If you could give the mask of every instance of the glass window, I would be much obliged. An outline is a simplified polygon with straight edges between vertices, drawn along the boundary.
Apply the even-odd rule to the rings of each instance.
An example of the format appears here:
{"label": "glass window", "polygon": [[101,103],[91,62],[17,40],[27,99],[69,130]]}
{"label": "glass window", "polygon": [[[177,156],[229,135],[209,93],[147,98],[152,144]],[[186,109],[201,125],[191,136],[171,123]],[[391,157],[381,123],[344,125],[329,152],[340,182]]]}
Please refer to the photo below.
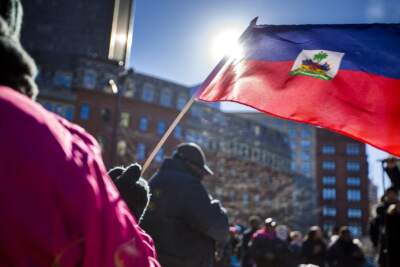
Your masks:
{"label": "glass window", "polygon": [[309,129],[301,129],[301,137],[306,138],[311,136],[311,130]]}
{"label": "glass window", "polygon": [[126,128],[128,128],[130,123],[130,114],[127,112],[121,112],[120,117],[120,126]]}
{"label": "glass window", "polygon": [[347,185],[352,186],[359,186],[361,183],[361,181],[360,177],[347,177]]}
{"label": "glass window", "polygon": [[83,76],[83,86],[88,89],[93,89],[96,87],[97,79],[97,74],[95,71],[91,70],[85,70]]}
{"label": "glass window", "polygon": [[154,90],[151,86],[147,85],[146,84],[143,88],[142,95],[142,100],[146,102],[153,102],[155,94]]}
{"label": "glass window", "polygon": [[164,151],[162,147],[157,153],[155,157],[155,161],[157,162],[161,162],[163,160],[164,156]]}
{"label": "glass window", "polygon": [[302,141],[301,139],[301,146],[304,148],[309,148],[311,146],[311,142],[312,141],[303,139]]}
{"label": "glass window", "polygon": [[122,140],[119,140],[117,144],[117,155],[123,157],[121,156],[125,156],[127,148],[127,144],[126,141]]}
{"label": "glass window", "polygon": [[192,116],[196,118],[200,118],[202,115],[202,108],[199,106],[196,105],[192,106],[192,107],[190,111]]}
{"label": "glass window", "polygon": [[80,115],[79,116],[81,120],[88,120],[90,116],[90,106],[87,104],[82,104],[80,111]]}
{"label": "glass window", "polygon": [[311,171],[311,163],[307,162],[306,163],[302,163],[301,166],[301,172],[304,174],[308,175]]}
{"label": "glass window", "polygon": [[359,144],[353,143],[348,143],[346,147],[346,151],[347,155],[359,155],[360,153],[360,148]]}
{"label": "glass window", "polygon": [[174,130],[174,137],[177,139],[181,139],[183,135],[182,134],[182,127],[178,125]]}
{"label": "glass window", "polygon": [[111,119],[111,112],[109,108],[102,108],[100,112],[101,119],[105,122],[109,122]]}
{"label": "glass window", "polygon": [[350,201],[360,201],[361,199],[361,194],[360,190],[350,189],[348,190],[347,191],[347,200]]}
{"label": "glass window", "polygon": [[355,172],[360,170],[360,163],[356,161],[350,161],[348,162],[347,162],[346,166],[347,170],[351,172]]}
{"label": "glass window", "polygon": [[323,185],[335,185],[336,183],[336,177],[332,176],[323,176],[322,181]]}
{"label": "glass window", "polygon": [[362,234],[362,229],[360,225],[356,224],[350,224],[348,228],[349,228],[350,231],[354,237],[360,237]]}
{"label": "glass window", "polygon": [[330,155],[335,154],[335,146],[333,145],[323,145],[322,148],[322,153],[325,154]]}
{"label": "glass window", "polygon": [[74,107],[70,106],[69,106],[65,108],[65,116],[64,116],[67,120],[72,121],[73,119]]}
{"label": "glass window", "polygon": [[136,159],[139,160],[143,160],[145,158],[146,148],[145,144],[141,143],[140,142],[137,146],[136,155]]}
{"label": "glass window", "polygon": [[336,166],[334,161],[323,161],[322,164],[322,169],[327,170],[335,170]]}
{"label": "glass window", "polygon": [[147,131],[148,127],[148,118],[143,116],[143,117],[140,118],[139,125],[139,130],[142,131]]}
{"label": "glass window", "polygon": [[187,97],[184,95],[182,94],[178,96],[177,103],[176,105],[177,109],[181,110],[185,105],[187,101]]}
{"label": "glass window", "polygon": [[170,90],[161,90],[160,103],[161,106],[170,107],[171,107],[172,103],[172,94]]}
{"label": "glass window", "polygon": [[260,126],[256,125],[255,127],[254,125],[254,134],[257,136],[259,136],[261,132],[261,130]]}
{"label": "glass window", "polygon": [[348,218],[360,218],[362,217],[362,213],[361,209],[355,208],[351,208],[347,210],[349,211],[348,212],[347,214]]}
{"label": "glass window", "polygon": [[336,208],[334,207],[330,207],[324,206],[323,209],[323,216],[326,217],[335,217],[336,215]]}
{"label": "glass window", "polygon": [[72,74],[67,72],[61,71],[56,71],[53,80],[55,86],[59,86],[63,87],[70,88],[72,84]]}
{"label": "glass window", "polygon": [[159,121],[157,125],[157,133],[160,135],[164,134],[166,130],[166,123],[163,121]]}
{"label": "glass window", "polygon": [[336,189],[330,188],[324,188],[322,194],[323,192],[323,199],[326,200],[332,200],[336,199]]}
{"label": "glass window", "polygon": [[288,130],[288,134],[291,139],[292,139],[296,137],[296,129],[295,128],[291,128]]}
{"label": "glass window", "polygon": [[302,161],[310,161],[311,157],[310,152],[308,151],[301,151],[301,157]]}

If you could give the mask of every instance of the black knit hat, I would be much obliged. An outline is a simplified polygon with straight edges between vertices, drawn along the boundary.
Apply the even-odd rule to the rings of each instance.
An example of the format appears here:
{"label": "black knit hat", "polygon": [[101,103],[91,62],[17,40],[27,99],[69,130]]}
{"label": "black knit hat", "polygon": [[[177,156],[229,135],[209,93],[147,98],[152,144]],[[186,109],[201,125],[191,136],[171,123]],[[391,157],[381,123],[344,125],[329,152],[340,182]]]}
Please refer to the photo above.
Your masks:
{"label": "black knit hat", "polygon": [[0,70],[0,85],[8,86],[32,98],[36,97],[38,90],[34,80],[37,74],[37,69],[33,60],[26,52],[21,45],[19,39],[22,21],[22,6],[19,0],[0,0]]}

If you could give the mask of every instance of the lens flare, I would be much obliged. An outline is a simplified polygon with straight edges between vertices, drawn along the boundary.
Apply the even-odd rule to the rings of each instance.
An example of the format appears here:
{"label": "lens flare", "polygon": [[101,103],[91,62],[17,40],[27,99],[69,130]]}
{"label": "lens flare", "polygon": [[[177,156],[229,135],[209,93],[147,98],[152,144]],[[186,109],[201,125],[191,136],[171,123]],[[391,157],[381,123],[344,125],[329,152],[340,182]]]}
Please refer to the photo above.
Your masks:
{"label": "lens flare", "polygon": [[214,59],[219,61],[222,57],[227,56],[233,58],[241,58],[243,55],[243,47],[238,43],[238,39],[240,36],[241,32],[238,30],[229,29],[229,30],[224,31],[217,35],[213,41],[212,46],[212,54]]}

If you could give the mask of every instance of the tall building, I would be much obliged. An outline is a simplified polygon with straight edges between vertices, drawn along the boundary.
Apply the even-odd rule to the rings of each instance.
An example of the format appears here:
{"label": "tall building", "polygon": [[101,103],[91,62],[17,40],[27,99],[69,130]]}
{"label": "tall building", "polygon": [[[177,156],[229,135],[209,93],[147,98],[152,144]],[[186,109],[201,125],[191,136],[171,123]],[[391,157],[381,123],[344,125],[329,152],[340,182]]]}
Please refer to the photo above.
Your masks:
{"label": "tall building", "polygon": [[359,236],[367,233],[367,228],[369,216],[369,191],[368,166],[365,145],[342,135],[337,134],[324,129],[318,128],[316,133],[317,139],[317,147],[316,158],[318,203],[320,208],[319,219],[319,223],[327,232],[335,226],[347,225],[355,236]]}
{"label": "tall building", "polygon": [[133,7],[133,0],[101,0],[67,1],[23,0],[24,14],[24,23],[21,37],[21,41],[26,50],[37,60],[42,68],[55,67],[59,70],[65,71],[68,75],[70,69],[76,58],[83,56],[97,58],[104,60],[108,59],[119,61],[124,61],[128,58],[132,39]]}
{"label": "tall building", "polygon": [[[308,215],[298,222],[298,227],[304,229],[317,223],[318,210],[317,207],[316,180],[316,171],[315,167],[316,157],[316,132],[315,127],[309,125],[281,119],[257,112],[242,112],[237,114],[244,118],[247,118],[260,123],[265,126],[275,129],[283,133],[287,139],[291,155],[290,171],[294,174],[294,180],[295,186],[292,197],[295,204],[294,210],[297,218],[301,218],[303,213]],[[266,142],[274,143],[267,139]]]}

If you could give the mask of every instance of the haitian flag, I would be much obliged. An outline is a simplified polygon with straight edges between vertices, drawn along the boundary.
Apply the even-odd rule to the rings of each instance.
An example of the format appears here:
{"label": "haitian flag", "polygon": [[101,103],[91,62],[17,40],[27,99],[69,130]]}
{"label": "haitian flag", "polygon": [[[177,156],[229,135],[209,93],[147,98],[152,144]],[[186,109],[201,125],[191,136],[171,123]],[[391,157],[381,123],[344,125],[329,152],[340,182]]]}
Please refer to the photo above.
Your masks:
{"label": "haitian flag", "polygon": [[240,55],[223,59],[203,84],[196,98],[205,101],[232,101],[252,107],[262,112],[283,118],[324,127],[372,145],[400,157],[400,24],[308,25],[273,26],[269,25],[256,25],[254,20],[239,40],[241,51]]}

